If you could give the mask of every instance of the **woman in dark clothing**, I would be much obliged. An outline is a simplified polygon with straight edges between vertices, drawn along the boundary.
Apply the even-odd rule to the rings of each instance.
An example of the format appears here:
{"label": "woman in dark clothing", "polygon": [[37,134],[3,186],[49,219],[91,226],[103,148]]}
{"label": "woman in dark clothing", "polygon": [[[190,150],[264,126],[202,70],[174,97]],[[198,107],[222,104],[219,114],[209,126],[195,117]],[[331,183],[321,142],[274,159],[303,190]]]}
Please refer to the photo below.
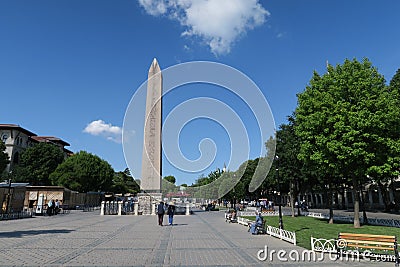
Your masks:
{"label": "woman in dark clothing", "polygon": [[173,218],[175,210],[175,206],[173,204],[169,204],[171,205],[168,205],[168,208],[167,213],[169,217],[169,225],[172,225],[173,223]]}
{"label": "woman in dark clothing", "polygon": [[158,220],[158,224],[161,226],[163,226],[164,209],[164,204],[162,201],[158,204],[157,208]]}

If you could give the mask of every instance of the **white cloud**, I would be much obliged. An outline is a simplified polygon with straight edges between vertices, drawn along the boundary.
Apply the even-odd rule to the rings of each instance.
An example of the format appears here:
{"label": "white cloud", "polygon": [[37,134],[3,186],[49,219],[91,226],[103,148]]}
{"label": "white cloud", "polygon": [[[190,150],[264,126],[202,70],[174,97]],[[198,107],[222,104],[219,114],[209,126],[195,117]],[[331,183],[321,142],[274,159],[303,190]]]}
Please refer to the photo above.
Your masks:
{"label": "white cloud", "polygon": [[279,39],[282,38],[286,37],[287,33],[285,32],[279,32],[276,37]]}
{"label": "white cloud", "polygon": [[242,36],[249,30],[261,25],[265,22],[270,13],[262,7],[258,0],[229,0],[225,1],[219,0],[138,0],[140,4],[149,15],[158,16],[164,15],[171,19],[179,21],[181,25],[185,27],[185,30],[181,36],[196,36],[201,38],[210,48],[214,54],[225,54],[230,52],[231,47],[235,41]]}
{"label": "white cloud", "polygon": [[139,2],[145,9],[148,14],[155,16],[163,14],[167,11],[167,3],[165,3],[165,1],[143,0],[139,0]]}
{"label": "white cloud", "polygon": [[112,124],[107,124],[102,120],[95,120],[97,121],[93,121],[87,125],[83,132],[88,133],[92,135],[98,136],[99,135],[104,137],[108,140],[115,141],[113,142],[121,143],[122,138],[121,137],[122,133],[122,129],[121,128],[117,126],[113,126]]}

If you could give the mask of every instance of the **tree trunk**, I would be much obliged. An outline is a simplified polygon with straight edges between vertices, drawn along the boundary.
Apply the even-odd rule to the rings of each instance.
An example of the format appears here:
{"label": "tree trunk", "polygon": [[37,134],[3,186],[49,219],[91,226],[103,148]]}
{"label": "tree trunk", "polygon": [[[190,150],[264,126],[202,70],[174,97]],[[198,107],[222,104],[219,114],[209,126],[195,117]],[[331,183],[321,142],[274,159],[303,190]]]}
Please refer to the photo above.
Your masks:
{"label": "tree trunk", "polygon": [[365,200],[363,192],[362,191],[360,192],[361,196],[361,204],[363,215],[363,223],[364,225],[368,225],[368,220],[365,207]]}
{"label": "tree trunk", "polygon": [[342,196],[341,203],[341,209],[343,209],[347,208],[346,205],[346,204],[345,200],[347,196],[345,195],[346,193],[345,189],[343,187],[341,191]]}
{"label": "tree trunk", "polygon": [[395,211],[398,211],[399,209],[399,200],[397,199],[396,188],[394,183],[396,182],[394,180],[392,176],[391,180],[390,187],[393,193],[394,203],[394,207]]}
{"label": "tree trunk", "polygon": [[330,207],[329,198],[329,192],[328,194],[329,189],[327,190],[323,190],[323,194],[324,198],[326,201],[324,202],[324,206],[320,207],[323,208],[328,208]]}
{"label": "tree trunk", "polygon": [[327,201],[329,208],[329,224],[333,224],[334,222],[333,215],[334,217],[333,211],[333,207],[332,194],[332,190],[330,186],[328,192],[327,197]]}
{"label": "tree trunk", "polygon": [[353,186],[354,204],[354,228],[359,228],[361,227],[360,222],[359,213],[360,205],[358,189],[358,184],[356,178],[353,178]]}
{"label": "tree trunk", "polygon": [[292,181],[290,184],[290,199],[291,209],[292,217],[295,217],[295,212],[294,207],[295,201],[294,197],[295,195],[294,184]]}
{"label": "tree trunk", "polygon": [[300,192],[298,192],[296,198],[297,203],[298,201],[297,210],[297,216],[301,216],[300,197]]}
{"label": "tree trunk", "polygon": [[296,197],[294,201],[297,202],[297,216],[301,216],[300,205],[300,192],[301,194],[300,186],[298,178],[296,178],[296,186],[295,184],[296,192]]}

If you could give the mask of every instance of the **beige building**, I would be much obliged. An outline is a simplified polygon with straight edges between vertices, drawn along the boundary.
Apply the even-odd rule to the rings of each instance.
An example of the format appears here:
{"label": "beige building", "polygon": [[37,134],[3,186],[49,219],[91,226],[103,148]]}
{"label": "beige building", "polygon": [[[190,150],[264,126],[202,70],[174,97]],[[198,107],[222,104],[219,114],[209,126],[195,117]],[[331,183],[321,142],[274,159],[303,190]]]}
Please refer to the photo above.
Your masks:
{"label": "beige building", "polygon": [[59,200],[60,204],[63,209],[83,209],[86,207],[99,207],[105,193],[95,192],[80,193],[60,186],[26,186],[26,188],[23,205],[25,209],[32,211],[37,214],[41,214],[47,209],[47,205],[50,200]]}
{"label": "beige building", "polygon": [[59,138],[50,136],[38,136],[34,133],[18,125],[14,124],[0,124],[0,140],[4,142],[6,146],[6,153],[8,154],[10,162],[6,168],[6,172],[10,172],[16,164],[19,164],[21,153],[27,149],[37,143],[44,142],[53,144],[59,147],[64,153],[66,157],[72,154],[72,152],[64,147],[71,145],[64,141]]}
{"label": "beige building", "polygon": [[0,182],[0,200],[1,204],[0,213],[5,213],[9,211],[12,212],[20,212],[23,210],[24,206],[25,195],[27,183],[18,183]]}

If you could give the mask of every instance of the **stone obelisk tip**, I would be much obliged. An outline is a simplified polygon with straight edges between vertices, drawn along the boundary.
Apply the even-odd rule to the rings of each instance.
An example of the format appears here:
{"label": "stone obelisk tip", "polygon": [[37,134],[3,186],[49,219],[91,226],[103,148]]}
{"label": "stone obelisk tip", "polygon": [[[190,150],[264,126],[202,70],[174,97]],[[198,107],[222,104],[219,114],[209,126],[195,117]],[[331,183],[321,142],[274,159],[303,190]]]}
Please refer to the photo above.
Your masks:
{"label": "stone obelisk tip", "polygon": [[156,58],[154,58],[149,70],[149,76],[151,76],[161,71],[160,67],[159,66],[158,62]]}

